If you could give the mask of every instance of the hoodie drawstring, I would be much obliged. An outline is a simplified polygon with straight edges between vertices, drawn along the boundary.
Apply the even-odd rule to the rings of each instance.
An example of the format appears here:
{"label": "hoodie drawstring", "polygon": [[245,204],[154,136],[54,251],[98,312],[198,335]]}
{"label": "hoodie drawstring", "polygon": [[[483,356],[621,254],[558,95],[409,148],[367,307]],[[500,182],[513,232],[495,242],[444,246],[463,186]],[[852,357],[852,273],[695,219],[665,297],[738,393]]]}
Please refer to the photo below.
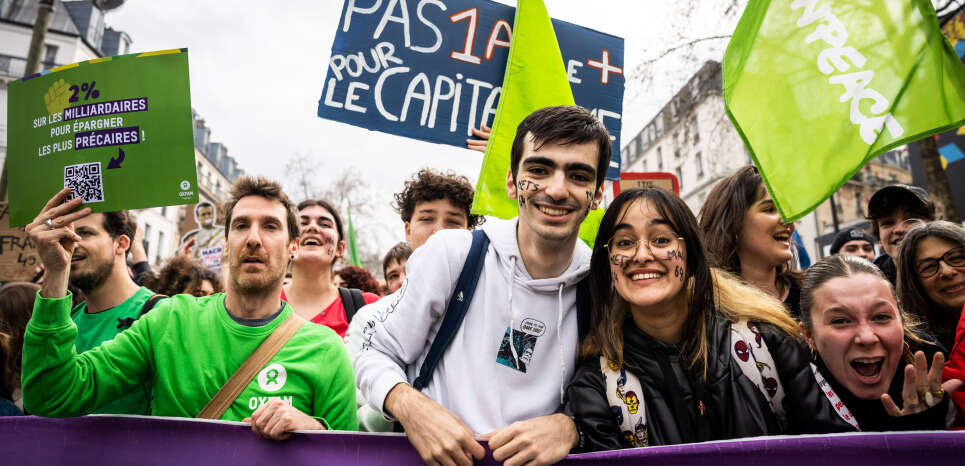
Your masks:
{"label": "hoodie drawstring", "polygon": [[512,304],[514,278],[516,262],[517,260],[516,256],[510,256],[510,268],[508,276],[508,305],[510,313],[509,344],[514,360],[518,367],[520,363],[519,357],[516,350],[514,342],[515,341],[514,334],[514,316],[515,316]]}
{"label": "hoodie drawstring", "polygon": [[563,404],[564,400],[564,391],[566,366],[565,361],[563,340],[561,331],[563,316],[563,310],[562,297],[564,284],[560,283],[558,294],[558,308],[557,331],[557,338],[559,342],[561,371],[560,378],[561,376],[560,391],[560,403]]}

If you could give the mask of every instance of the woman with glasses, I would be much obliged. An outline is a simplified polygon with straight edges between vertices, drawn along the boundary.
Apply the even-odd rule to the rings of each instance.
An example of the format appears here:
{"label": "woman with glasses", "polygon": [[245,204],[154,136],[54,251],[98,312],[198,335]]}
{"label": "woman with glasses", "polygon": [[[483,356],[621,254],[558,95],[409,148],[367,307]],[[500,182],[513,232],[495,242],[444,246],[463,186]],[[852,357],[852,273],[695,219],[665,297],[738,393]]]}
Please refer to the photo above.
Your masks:
{"label": "woman with glasses", "polygon": [[717,183],[708,195],[700,211],[700,225],[711,264],[736,275],[784,303],[793,318],[797,318],[800,313],[798,302],[800,274],[791,270],[794,224],[784,223],[757,169],[749,164]]}
{"label": "woman with glasses", "polygon": [[935,221],[911,229],[905,236],[898,254],[898,296],[903,309],[916,315],[924,322],[926,331],[935,337],[945,350],[951,350],[954,342],[955,330],[965,304],[965,231],[962,227],[946,221]]}
{"label": "woman with glasses", "polygon": [[961,385],[961,380],[942,381],[945,359],[940,348],[917,331],[917,319],[901,310],[889,281],[879,268],[865,260],[854,256],[834,255],[825,258],[810,267],[803,279],[801,301],[804,333],[813,356],[814,375],[841,417],[863,431],[939,430],[946,428],[946,417],[949,411],[947,394],[955,392]]}
{"label": "woman with glasses", "polygon": [[812,377],[806,352],[795,337],[800,330],[778,301],[724,272],[712,271],[707,262],[696,220],[686,204],[673,194],[659,189],[632,189],[617,195],[602,220],[591,260],[590,286],[595,324],[582,349],[583,359],[567,391],[564,410],[574,421],[580,434],[575,451],[590,451],[654,445],[665,445],[784,433],[849,431],[852,427],[836,416]]}

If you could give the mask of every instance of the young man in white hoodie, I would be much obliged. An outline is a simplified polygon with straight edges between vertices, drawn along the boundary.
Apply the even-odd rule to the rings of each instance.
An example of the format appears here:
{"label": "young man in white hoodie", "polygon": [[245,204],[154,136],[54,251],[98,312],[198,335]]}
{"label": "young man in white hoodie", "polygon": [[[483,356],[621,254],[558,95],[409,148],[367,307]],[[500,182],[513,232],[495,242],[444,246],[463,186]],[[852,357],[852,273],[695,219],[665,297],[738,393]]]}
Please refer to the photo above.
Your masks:
{"label": "young man in white hoodie", "polygon": [[414,380],[441,325],[449,301],[469,253],[472,235],[467,230],[444,230],[436,233],[408,259],[406,281],[399,291],[375,304],[374,318],[363,333],[362,350],[355,360],[358,385],[371,404],[402,423],[410,441],[428,463],[469,465],[486,452],[475,437],[487,438],[495,459],[510,464],[547,464],[563,458],[579,436],[570,418],[558,413],[564,386],[573,374],[579,348],[576,296],[578,282],[588,274],[591,251],[578,237],[579,227],[589,210],[597,207],[602,198],[602,184],[610,156],[610,137],[598,119],[580,106],[546,107],[531,114],[519,125],[511,154],[511,167],[507,177],[507,194],[519,204],[519,216],[513,220],[491,220],[482,227],[490,241],[476,288],[464,320],[440,360],[427,386],[420,393],[408,384]]}

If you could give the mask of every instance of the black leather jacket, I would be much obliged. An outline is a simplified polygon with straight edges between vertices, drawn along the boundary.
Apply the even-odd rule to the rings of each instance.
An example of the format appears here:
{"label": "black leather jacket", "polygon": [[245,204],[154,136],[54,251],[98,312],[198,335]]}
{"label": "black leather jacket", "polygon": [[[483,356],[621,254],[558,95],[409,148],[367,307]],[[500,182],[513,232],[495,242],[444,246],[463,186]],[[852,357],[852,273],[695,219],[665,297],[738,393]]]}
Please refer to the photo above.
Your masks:
{"label": "black leather jacket", "polygon": [[[625,368],[639,378],[643,390],[649,445],[665,445],[765,435],[854,431],[853,427],[839,417],[817,385],[809,365],[809,354],[801,344],[772,326],[764,324],[757,325],[774,361],[785,392],[784,406],[787,418],[787,425],[781,425],[760,391],[743,373],[730,354],[730,322],[712,318],[708,337],[710,365],[706,382],[701,383],[689,370],[689,365],[679,357],[680,347],[663,343],[642,332],[628,319],[623,328]],[[599,356],[582,361],[566,393],[564,412],[573,418],[580,433],[581,441],[573,452],[607,450],[631,447],[621,434],[605,393],[605,381],[600,369]],[[703,415],[698,408],[699,400],[707,406]]]}

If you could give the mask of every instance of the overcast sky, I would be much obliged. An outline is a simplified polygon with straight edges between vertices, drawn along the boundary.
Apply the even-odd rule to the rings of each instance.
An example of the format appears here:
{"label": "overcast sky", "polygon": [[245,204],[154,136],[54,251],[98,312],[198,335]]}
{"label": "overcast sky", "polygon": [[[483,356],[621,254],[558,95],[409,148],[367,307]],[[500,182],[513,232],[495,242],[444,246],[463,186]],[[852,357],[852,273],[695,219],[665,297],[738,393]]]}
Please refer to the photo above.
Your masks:
{"label": "overcast sky", "polygon": [[[400,190],[406,177],[423,167],[455,171],[477,180],[482,153],[374,132],[317,117],[317,106],[342,5],[341,0],[234,1],[128,0],[127,4],[106,14],[106,24],[131,35],[133,52],[185,47],[189,49],[192,105],[211,127],[213,140],[222,142],[247,173],[264,175],[284,182],[284,162],[295,153],[309,153],[318,164],[320,184],[349,166],[357,167],[385,203],[378,220],[377,235],[381,252],[403,238],[402,223],[389,207],[392,193]],[[650,66],[652,80],[644,81],[635,68],[672,47],[698,38],[732,33],[737,15],[726,16],[727,0],[630,0],[591,2],[576,0],[545,0],[550,16],[624,38],[627,85],[624,102],[623,142],[629,141],[659,110],[705,59],[721,59],[727,40],[704,41],[690,53],[672,53]],[[688,14],[688,3],[698,5]]]}

